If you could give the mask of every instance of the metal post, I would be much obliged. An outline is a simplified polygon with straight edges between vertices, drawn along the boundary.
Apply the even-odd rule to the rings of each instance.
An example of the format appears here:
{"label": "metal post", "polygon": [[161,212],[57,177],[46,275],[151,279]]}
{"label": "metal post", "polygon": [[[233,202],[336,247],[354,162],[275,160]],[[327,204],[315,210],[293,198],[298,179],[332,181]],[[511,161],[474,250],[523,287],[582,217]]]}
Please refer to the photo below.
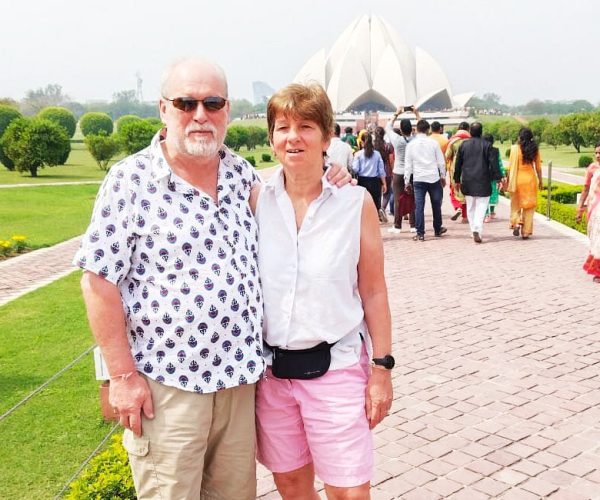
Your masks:
{"label": "metal post", "polygon": [[548,170],[547,197],[547,207],[546,212],[547,220],[551,219],[550,215],[551,207],[551,199],[552,193],[551,189],[552,185],[552,161],[548,161]]}

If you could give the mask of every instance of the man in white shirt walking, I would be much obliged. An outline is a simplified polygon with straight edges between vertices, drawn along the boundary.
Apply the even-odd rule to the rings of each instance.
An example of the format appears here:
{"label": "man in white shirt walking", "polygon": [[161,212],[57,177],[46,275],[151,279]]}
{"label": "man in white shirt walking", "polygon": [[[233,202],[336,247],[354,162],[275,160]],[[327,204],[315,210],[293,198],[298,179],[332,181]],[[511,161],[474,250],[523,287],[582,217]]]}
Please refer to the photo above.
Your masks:
{"label": "man in white shirt walking", "polygon": [[415,199],[415,224],[417,233],[412,240],[419,241],[424,241],[425,230],[424,223],[424,214],[425,194],[429,193],[432,208],[434,233],[436,237],[442,236],[447,230],[442,225],[441,205],[443,197],[443,190],[446,174],[444,157],[438,143],[426,135],[431,127],[426,120],[420,119],[416,126],[417,133],[415,137],[406,147],[405,170],[404,175],[409,184],[408,189],[414,189]]}
{"label": "man in white shirt walking", "polygon": [[334,131],[334,137],[332,137],[330,145],[327,151],[327,156],[329,157],[330,161],[338,164],[345,168],[352,174],[353,151],[350,145],[340,139],[341,129],[339,124],[335,122]]}

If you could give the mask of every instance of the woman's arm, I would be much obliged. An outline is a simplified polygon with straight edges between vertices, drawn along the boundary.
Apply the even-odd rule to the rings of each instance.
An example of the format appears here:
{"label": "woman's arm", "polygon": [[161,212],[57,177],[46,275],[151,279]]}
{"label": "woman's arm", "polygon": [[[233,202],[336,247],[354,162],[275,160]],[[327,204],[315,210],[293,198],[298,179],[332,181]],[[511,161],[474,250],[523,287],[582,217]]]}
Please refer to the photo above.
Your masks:
{"label": "woman's arm", "polygon": [[[373,347],[373,357],[380,358],[391,353],[391,320],[386,285],[384,275],[384,262],[383,248],[378,217],[372,197],[366,192],[363,202],[361,221],[360,254],[358,265],[358,288],[362,300],[366,323]],[[366,393],[366,413],[370,424],[370,428],[374,428],[388,413],[392,403],[391,370],[376,366],[372,366]]]}

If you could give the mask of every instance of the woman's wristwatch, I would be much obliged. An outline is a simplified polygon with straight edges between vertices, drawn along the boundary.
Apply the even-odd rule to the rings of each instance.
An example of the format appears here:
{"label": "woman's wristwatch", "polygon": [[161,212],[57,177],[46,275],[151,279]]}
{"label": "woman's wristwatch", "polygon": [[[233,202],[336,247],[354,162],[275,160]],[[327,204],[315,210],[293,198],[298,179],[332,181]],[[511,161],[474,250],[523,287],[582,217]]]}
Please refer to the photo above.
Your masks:
{"label": "woman's wristwatch", "polygon": [[373,365],[378,366],[380,366],[389,370],[391,370],[395,365],[395,361],[394,357],[390,354],[386,354],[383,358],[374,358],[372,359]]}

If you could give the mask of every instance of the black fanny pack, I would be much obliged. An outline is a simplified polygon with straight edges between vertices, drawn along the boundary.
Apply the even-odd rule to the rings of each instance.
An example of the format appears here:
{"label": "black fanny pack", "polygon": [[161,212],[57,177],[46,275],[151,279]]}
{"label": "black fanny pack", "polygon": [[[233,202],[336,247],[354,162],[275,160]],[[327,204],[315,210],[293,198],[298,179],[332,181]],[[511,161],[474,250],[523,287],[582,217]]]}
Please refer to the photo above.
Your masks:
{"label": "black fanny pack", "polygon": [[272,351],[272,373],[276,378],[289,379],[311,379],[319,377],[323,375],[328,371],[331,361],[331,347],[335,344],[330,344],[325,341],[311,348],[298,350],[290,350],[273,347],[267,345]]}

